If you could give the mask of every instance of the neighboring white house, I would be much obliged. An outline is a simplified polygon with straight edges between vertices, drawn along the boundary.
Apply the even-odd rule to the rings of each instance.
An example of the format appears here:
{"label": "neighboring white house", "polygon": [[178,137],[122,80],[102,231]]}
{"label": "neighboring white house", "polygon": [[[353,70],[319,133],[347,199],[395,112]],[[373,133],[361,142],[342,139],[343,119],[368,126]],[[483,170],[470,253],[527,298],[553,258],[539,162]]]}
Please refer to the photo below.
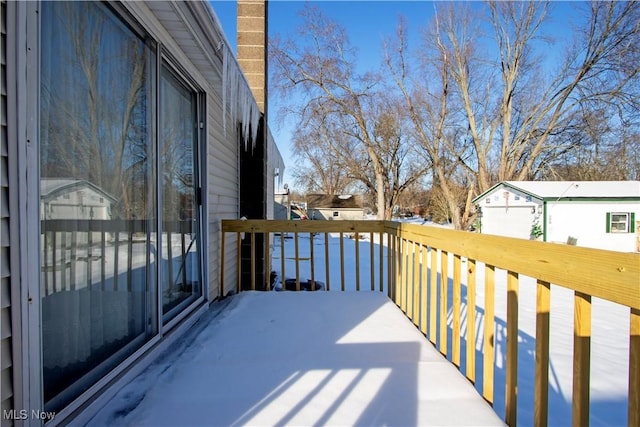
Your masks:
{"label": "neighboring white house", "polygon": [[640,219],[640,181],[506,181],[497,184],[474,199],[474,203],[479,207],[482,233],[527,239],[534,238],[532,231],[537,224],[542,233],[541,238],[546,242],[568,243],[580,246],[627,252],[640,251],[639,228],[636,218]]}
{"label": "neighboring white house", "polygon": [[112,207],[117,200],[100,188],[86,180],[70,179],[49,179],[41,178],[40,209],[41,219],[85,219],[106,220],[112,218]]}
{"label": "neighboring white house", "polygon": [[338,195],[316,194],[309,194],[307,197],[307,211],[310,219],[325,220],[364,220],[365,212],[361,195]]}
{"label": "neighboring white house", "polygon": [[[46,221],[59,219],[68,220],[112,220],[112,210],[117,200],[101,188],[86,180],[70,179],[54,179],[42,178],[40,182],[40,219]],[[86,233],[82,233],[75,237],[77,244],[84,244],[88,242]],[[93,232],[92,239],[97,242],[101,237],[100,232]],[[110,241],[112,237],[105,235],[106,239]]]}

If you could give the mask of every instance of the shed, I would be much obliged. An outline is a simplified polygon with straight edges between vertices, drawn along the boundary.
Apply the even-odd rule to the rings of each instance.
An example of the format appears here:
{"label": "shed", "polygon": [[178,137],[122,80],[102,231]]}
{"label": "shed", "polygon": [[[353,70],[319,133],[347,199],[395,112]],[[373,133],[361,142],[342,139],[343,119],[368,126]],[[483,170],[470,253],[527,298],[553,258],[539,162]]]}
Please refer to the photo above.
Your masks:
{"label": "shed", "polygon": [[480,210],[481,233],[528,239],[535,238],[535,229],[540,230],[542,240],[549,242],[575,244],[580,246],[627,252],[640,251],[639,225],[636,221],[640,212],[640,181],[505,181],[497,184],[475,198],[474,202]]}
{"label": "shed", "polygon": [[115,198],[99,187],[86,180],[70,179],[51,179],[41,178],[40,209],[41,219],[89,219],[104,220],[112,218],[112,207],[117,202]]}
{"label": "shed", "polygon": [[307,197],[307,210],[310,219],[341,220],[362,220],[365,216],[365,211],[363,203],[363,197],[360,195],[339,195],[317,194],[309,194]]}

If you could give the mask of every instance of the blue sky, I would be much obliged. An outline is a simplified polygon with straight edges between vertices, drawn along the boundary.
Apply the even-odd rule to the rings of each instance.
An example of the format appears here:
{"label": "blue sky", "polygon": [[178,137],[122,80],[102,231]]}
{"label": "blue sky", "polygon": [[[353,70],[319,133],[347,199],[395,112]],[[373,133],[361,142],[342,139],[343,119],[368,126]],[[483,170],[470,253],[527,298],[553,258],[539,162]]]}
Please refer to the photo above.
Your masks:
{"label": "blue sky", "polygon": [[[337,21],[348,30],[351,43],[358,47],[359,54],[363,59],[368,58],[375,59],[380,57],[381,52],[380,48],[383,37],[393,35],[400,15],[408,19],[410,27],[414,28],[427,22],[433,13],[433,3],[426,1],[311,1],[310,3],[320,8],[329,16]],[[284,34],[294,29],[301,21],[297,13],[305,6],[305,1],[269,0],[269,34]],[[211,3],[224,29],[227,36],[235,52],[236,38],[236,1],[222,0],[212,0]]]}
{"label": "blue sky", "polygon": [[[434,12],[433,2],[420,0],[406,1],[376,1],[372,0],[350,1],[314,1],[309,2],[323,10],[323,12],[346,28],[351,44],[357,48],[359,61],[365,68],[369,64],[376,69],[381,62],[383,38],[394,36],[400,14],[406,19],[411,34],[410,44],[416,45],[418,35],[416,30],[428,23]],[[302,23],[298,13],[305,5],[306,1],[294,0],[269,0],[269,34],[285,35],[294,30]],[[285,162],[286,167],[284,180],[291,188],[295,188],[291,174],[293,159],[291,153],[291,124],[280,125],[275,114],[275,107],[269,118],[270,128]],[[211,4],[218,17],[233,51],[236,52],[236,20],[237,4],[235,0],[211,0]],[[553,18],[546,27],[547,33],[560,38],[571,25],[575,14],[573,8],[578,2],[563,1],[552,3]],[[277,105],[277,100],[270,99],[271,106]],[[551,50],[544,53],[549,59]]]}

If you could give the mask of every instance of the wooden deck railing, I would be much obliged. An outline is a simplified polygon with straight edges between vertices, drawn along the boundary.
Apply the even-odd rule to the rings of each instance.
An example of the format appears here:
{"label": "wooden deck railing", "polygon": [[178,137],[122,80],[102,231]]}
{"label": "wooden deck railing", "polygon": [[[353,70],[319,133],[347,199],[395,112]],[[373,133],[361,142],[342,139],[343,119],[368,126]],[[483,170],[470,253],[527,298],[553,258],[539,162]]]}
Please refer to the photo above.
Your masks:
{"label": "wooden deck railing", "polygon": [[[42,279],[44,295],[48,295],[58,292],[99,286],[101,290],[118,290],[120,285],[127,286],[123,289],[131,290],[134,283],[133,275],[136,269],[148,269],[151,264],[157,262],[157,240],[153,232],[154,222],[147,220],[124,220],[120,219],[104,220],[69,219],[41,220]],[[162,230],[167,259],[179,258],[184,262],[194,230],[194,221],[164,221]],[[172,263],[167,263],[168,276],[177,281],[187,282],[186,269],[179,269],[180,278],[175,277]],[[174,250],[174,244],[180,249]]]}
{"label": "wooden deck railing", "polygon": [[[310,239],[311,280],[315,280],[315,271],[325,271],[326,290],[335,290],[336,286],[328,280],[331,272],[339,266],[329,265],[328,233],[351,234],[356,242],[355,265],[345,265],[344,240],[340,239],[340,289],[345,290],[345,272],[355,268],[355,289],[360,291],[360,260],[366,256],[370,265],[371,290],[386,290],[389,296],[427,337],[453,363],[461,369],[462,347],[466,348],[464,360],[465,373],[470,382],[476,383],[476,303],[476,287],[478,266],[484,265],[484,319],[482,361],[492,361],[482,365],[482,394],[489,403],[494,401],[494,384],[496,269],[506,270],[506,354],[505,377],[505,422],[511,426],[517,423],[518,373],[518,318],[521,275],[536,279],[536,301],[534,425],[547,426],[548,415],[551,284],[569,289],[574,292],[573,378],[572,423],[576,426],[589,425],[591,324],[591,305],[593,296],[619,304],[629,309],[629,331],[628,425],[640,427],[640,255],[515,239],[388,221],[308,221],[222,220],[220,289],[223,296],[230,280],[236,279],[235,289],[240,290],[240,262],[228,262],[237,268],[233,271],[224,267],[232,255],[234,242],[239,259],[241,237],[256,242],[255,234],[264,233],[265,253],[271,254],[270,241],[273,234],[293,233],[296,284],[300,290],[299,262],[300,234],[321,234],[324,238],[326,266],[317,266],[313,249],[315,239]],[[466,284],[466,338],[461,335],[461,291],[463,280]],[[280,273],[283,278],[290,274],[284,270],[284,245],[280,245]],[[361,251],[360,236],[369,237],[369,250]],[[265,258],[265,278],[273,268],[270,257]],[[254,270],[251,276],[251,289],[256,289]],[[451,343],[447,342],[449,326],[451,330]],[[252,242],[251,253],[257,252]],[[452,322],[447,322],[451,310]],[[452,301],[447,301],[450,292]]]}

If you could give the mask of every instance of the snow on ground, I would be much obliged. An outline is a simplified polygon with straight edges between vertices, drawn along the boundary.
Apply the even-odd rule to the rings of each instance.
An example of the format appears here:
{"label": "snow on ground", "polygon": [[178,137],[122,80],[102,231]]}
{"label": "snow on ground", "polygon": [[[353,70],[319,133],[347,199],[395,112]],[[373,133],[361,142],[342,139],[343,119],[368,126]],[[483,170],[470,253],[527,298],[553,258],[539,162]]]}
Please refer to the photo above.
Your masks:
{"label": "snow on ground", "polygon": [[328,292],[244,292],[233,297],[225,309],[209,311],[177,346],[124,387],[87,425],[178,426],[208,425],[217,426],[246,425],[266,426],[271,425],[456,425],[503,425],[500,419],[466,379],[432,347],[388,298],[382,293]]}
{"label": "snow on ground", "polygon": [[[621,426],[627,424],[629,339],[629,308],[593,297],[592,306],[592,318],[590,414],[590,424],[596,426]],[[549,392],[549,426],[571,425],[572,369],[573,359],[573,291],[552,284],[551,291]],[[518,397],[518,425],[531,425],[533,421],[533,408],[535,348],[535,320],[536,284],[533,278],[521,276],[520,281],[519,300]],[[495,356],[494,409],[503,418],[505,413],[506,310],[506,272],[496,269],[495,336]],[[344,263],[340,259],[340,241],[336,232],[329,240],[330,286],[332,291],[340,291],[341,280],[340,267],[345,266],[345,291],[355,291],[355,239],[344,237]],[[476,322],[476,389],[482,392],[482,354],[484,319],[484,265],[477,263]],[[370,290],[370,243],[368,234],[364,234],[360,242],[360,290]],[[301,279],[310,279],[310,237],[299,233],[299,267]],[[324,262],[324,238],[317,234],[314,239],[314,279],[326,282]],[[295,272],[294,247],[293,239],[289,238],[285,240],[285,277],[293,277]],[[466,275],[462,273],[462,336],[466,339]],[[448,317],[448,347],[451,352],[452,325],[453,321],[451,279],[449,279]],[[379,256],[378,237],[374,234],[374,269],[375,289],[379,290]],[[277,236],[273,245],[272,267],[280,271],[280,244]],[[461,369],[465,373],[466,345],[463,341]],[[452,277],[453,266],[451,256],[448,274]],[[422,219],[410,218],[407,222],[422,223]],[[386,281],[386,263],[382,277]],[[434,223],[424,223],[430,227]],[[386,282],[383,289],[386,295]]]}

